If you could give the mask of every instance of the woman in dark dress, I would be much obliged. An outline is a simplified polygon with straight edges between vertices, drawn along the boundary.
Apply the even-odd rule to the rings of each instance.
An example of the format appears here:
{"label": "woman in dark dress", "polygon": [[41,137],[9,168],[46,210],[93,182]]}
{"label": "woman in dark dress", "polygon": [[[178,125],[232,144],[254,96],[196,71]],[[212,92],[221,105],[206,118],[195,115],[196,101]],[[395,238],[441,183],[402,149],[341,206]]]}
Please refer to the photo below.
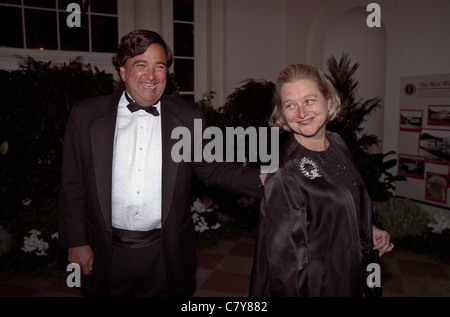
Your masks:
{"label": "woman in dark dress", "polygon": [[372,288],[368,286],[367,275],[373,271],[366,268],[371,263],[377,263],[378,257],[392,250],[393,246],[389,241],[390,235],[377,227],[375,212],[363,180],[352,161],[351,155],[343,139],[337,134],[326,130],[326,124],[338,115],[340,108],[340,101],[335,89],[320,70],[311,65],[295,64],[281,71],[277,79],[274,111],[271,118],[272,126],[279,127],[288,133],[280,150],[280,165],[278,171],[268,175],[265,181],[265,197],[261,205],[257,243],[251,281],[250,296],[381,296],[381,287],[375,283]]}

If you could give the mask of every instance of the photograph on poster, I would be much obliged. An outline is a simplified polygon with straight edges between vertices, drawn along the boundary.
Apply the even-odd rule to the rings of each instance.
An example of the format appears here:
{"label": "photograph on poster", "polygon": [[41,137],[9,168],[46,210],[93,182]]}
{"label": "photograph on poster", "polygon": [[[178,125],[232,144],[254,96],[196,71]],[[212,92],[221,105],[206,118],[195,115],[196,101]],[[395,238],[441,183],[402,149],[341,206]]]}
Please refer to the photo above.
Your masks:
{"label": "photograph on poster", "polygon": [[403,131],[421,131],[422,128],[423,112],[422,110],[410,110],[404,109],[406,110],[401,110],[400,117],[400,130]]}
{"label": "photograph on poster", "polygon": [[408,177],[415,178],[424,179],[425,161],[423,157],[407,155],[403,154],[398,154],[398,175]]}
{"label": "photograph on poster", "polygon": [[447,175],[432,172],[428,172],[426,178],[425,200],[428,200],[441,203],[446,203],[447,189]]}
{"label": "photograph on poster", "polygon": [[428,125],[450,126],[450,105],[431,105],[429,106],[428,107]]}
{"label": "photograph on poster", "polygon": [[442,130],[430,130],[422,130],[419,136],[419,150],[418,152],[419,156],[424,157],[426,161],[430,161],[439,164],[447,164],[450,159],[450,131]]}

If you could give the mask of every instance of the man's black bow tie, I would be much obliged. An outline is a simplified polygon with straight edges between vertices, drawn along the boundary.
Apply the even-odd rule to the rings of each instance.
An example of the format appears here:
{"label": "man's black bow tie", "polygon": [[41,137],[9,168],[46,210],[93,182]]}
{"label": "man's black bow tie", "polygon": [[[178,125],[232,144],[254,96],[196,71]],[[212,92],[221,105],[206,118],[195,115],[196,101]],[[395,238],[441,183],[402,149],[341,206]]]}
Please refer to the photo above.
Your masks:
{"label": "man's black bow tie", "polygon": [[125,96],[129,103],[127,106],[128,109],[132,112],[134,112],[142,109],[143,110],[155,116],[159,116],[159,113],[156,107],[154,106],[148,106],[144,107],[133,101],[126,91],[125,92]]}

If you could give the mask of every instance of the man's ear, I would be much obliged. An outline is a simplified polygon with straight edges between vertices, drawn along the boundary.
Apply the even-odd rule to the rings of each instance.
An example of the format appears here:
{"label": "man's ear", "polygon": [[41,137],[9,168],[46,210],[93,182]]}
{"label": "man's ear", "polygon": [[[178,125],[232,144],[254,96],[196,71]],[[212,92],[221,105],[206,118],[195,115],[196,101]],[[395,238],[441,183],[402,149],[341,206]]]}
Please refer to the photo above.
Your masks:
{"label": "man's ear", "polygon": [[126,78],[126,70],[124,66],[123,66],[119,68],[120,72],[120,76],[123,82],[127,81],[125,80]]}

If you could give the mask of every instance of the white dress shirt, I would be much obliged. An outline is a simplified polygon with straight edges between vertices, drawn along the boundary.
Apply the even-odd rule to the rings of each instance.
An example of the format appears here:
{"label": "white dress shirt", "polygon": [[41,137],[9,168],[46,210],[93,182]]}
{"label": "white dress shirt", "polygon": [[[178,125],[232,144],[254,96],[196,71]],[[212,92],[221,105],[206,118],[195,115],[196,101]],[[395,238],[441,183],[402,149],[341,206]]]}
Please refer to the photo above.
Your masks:
{"label": "white dress shirt", "polygon": [[[128,102],[123,94],[119,102],[114,143],[112,179],[112,224],[115,228],[137,231],[145,231],[161,227],[161,173],[162,163],[161,116],[154,116],[142,110],[131,113],[127,108]],[[160,101],[155,105],[160,113]]]}

